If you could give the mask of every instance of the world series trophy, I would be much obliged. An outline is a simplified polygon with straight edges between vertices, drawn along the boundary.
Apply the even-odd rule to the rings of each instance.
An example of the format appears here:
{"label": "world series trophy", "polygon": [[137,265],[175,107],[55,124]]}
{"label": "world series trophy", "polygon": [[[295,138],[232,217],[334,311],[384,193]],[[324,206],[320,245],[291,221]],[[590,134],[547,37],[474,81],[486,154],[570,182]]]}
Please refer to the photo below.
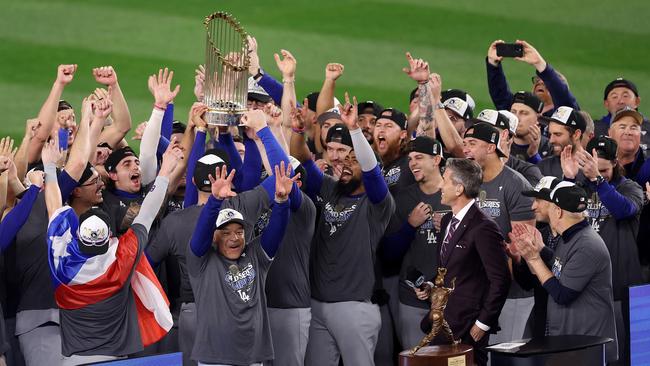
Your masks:
{"label": "world series trophy", "polygon": [[206,49],[204,95],[204,102],[209,109],[206,113],[207,124],[221,126],[238,126],[242,115],[247,110],[247,96],[248,90],[247,75],[250,62],[247,38],[247,34],[238,21],[230,14],[223,12],[215,12],[205,18],[204,23],[206,30]]}

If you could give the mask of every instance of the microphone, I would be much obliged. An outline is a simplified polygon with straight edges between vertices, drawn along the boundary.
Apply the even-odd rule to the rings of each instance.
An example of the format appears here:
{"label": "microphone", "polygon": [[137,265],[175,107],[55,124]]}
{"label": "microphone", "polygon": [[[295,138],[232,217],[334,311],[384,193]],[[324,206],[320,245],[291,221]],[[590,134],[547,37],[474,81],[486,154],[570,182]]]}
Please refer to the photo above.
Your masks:
{"label": "microphone", "polygon": [[405,282],[407,285],[413,288],[421,288],[425,281],[425,278],[423,273],[413,266],[409,266],[407,269],[406,277]]}

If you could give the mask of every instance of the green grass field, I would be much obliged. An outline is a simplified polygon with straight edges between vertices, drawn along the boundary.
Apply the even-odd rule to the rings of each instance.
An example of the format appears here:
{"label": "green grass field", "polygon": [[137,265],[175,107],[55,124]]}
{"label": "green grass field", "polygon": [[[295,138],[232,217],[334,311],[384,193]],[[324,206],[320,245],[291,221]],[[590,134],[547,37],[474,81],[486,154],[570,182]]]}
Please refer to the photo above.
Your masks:
{"label": "green grass field", "polygon": [[[65,91],[64,98],[76,106],[96,86],[90,72],[94,66],[114,65],[130,107],[134,124],[148,118],[153,100],[146,87],[147,76],[165,65],[176,71],[176,80],[182,87],[176,102],[178,119],[185,120],[193,95],[193,70],[204,58],[204,31],[202,20],[209,13],[220,10],[230,11],[258,41],[263,68],[279,77],[272,55],[282,48],[290,50],[298,60],[297,87],[299,96],[320,88],[326,62],[339,62],[345,65],[345,73],[338,84],[339,97],[347,90],[362,99],[375,99],[385,105],[407,109],[408,93],[415,85],[400,71],[405,65],[404,51],[410,50],[414,56],[429,60],[432,69],[442,75],[444,88],[461,88],[470,92],[480,109],[492,107],[487,91],[484,61],[487,48],[493,39],[525,39],[535,46],[550,64],[566,75],[581,106],[596,118],[603,114],[602,95],[605,84],[620,75],[635,81],[643,98],[650,88],[650,29],[647,25],[650,1],[629,0],[622,4],[602,1],[588,2],[575,0],[532,2],[508,0],[495,2],[460,0],[288,1],[220,1],[54,0],[46,1],[24,0],[17,1],[3,0],[0,15],[0,101],[3,112],[0,135],[22,136],[25,120],[36,115],[56,75],[56,66],[61,63],[77,63],[79,68],[74,81]],[[504,64],[512,89],[530,89],[531,66],[510,60]]]}

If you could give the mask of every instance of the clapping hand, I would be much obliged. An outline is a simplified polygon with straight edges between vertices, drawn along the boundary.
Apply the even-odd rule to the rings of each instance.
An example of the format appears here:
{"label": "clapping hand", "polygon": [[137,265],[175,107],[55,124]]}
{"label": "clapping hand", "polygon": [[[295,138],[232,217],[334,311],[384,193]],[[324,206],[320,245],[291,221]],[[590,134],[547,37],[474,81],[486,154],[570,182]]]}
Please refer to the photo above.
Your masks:
{"label": "clapping hand", "polygon": [[564,177],[570,179],[575,179],[576,176],[579,170],[579,166],[577,161],[572,154],[572,146],[567,144],[562,151],[560,156],[561,160],[561,165]]}
{"label": "clapping hand", "polygon": [[598,167],[598,155],[596,149],[592,149],[593,156],[586,151],[581,151],[576,153],[576,159],[585,177],[592,181],[596,179],[600,174]]}

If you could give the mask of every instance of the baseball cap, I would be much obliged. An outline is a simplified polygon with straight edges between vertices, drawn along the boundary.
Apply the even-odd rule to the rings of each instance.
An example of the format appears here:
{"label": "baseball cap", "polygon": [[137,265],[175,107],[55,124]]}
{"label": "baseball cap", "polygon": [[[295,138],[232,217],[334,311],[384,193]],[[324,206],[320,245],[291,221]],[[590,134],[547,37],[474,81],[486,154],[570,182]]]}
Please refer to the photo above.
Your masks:
{"label": "baseball cap", "polygon": [[590,140],[586,147],[586,152],[591,153],[595,148],[599,157],[607,160],[615,160],[617,151],[617,144],[615,140],[607,136],[601,135]]}
{"label": "baseball cap", "polygon": [[462,90],[458,89],[449,89],[441,92],[441,101],[446,108],[451,110],[460,116],[464,119],[468,119],[473,117],[473,111],[475,108],[475,103],[472,97],[466,92]]}
{"label": "baseball cap", "polygon": [[226,208],[220,210],[216,222],[216,228],[219,229],[230,223],[237,223],[243,226],[247,225],[246,224],[241,213],[233,209]]}
{"label": "baseball cap", "polygon": [[133,150],[130,146],[125,146],[125,147],[112,151],[104,163],[105,170],[108,172],[114,172],[116,168],[120,161],[127,157],[132,156],[137,156]]}
{"label": "baseball cap", "polygon": [[516,103],[520,103],[525,105],[531,108],[537,113],[541,113],[544,107],[544,103],[534,94],[530,92],[524,91],[519,91],[514,94],[512,104]]}
{"label": "baseball cap", "polygon": [[562,124],[566,126],[574,128],[584,132],[586,128],[586,122],[583,117],[577,111],[570,107],[565,106],[561,106],[556,110],[550,118],[550,121]]}
{"label": "baseball cap", "polygon": [[342,122],[340,115],[340,114],[336,108],[334,108],[330,110],[323,113],[317,117],[317,123],[321,125],[326,121],[330,119],[335,119],[341,122]]}
{"label": "baseball cap", "polygon": [[59,111],[70,109],[73,109],[70,103],[64,100],[59,100],[57,109],[57,113]]}
{"label": "baseball cap", "polygon": [[342,123],[338,123],[329,128],[326,138],[326,143],[335,142],[343,144],[353,148],[351,137],[348,128]]}
{"label": "baseball cap", "polygon": [[508,119],[509,123],[509,131],[511,135],[515,135],[519,122],[519,120],[517,116],[511,112],[507,110],[499,110],[498,112],[503,115]]}
{"label": "baseball cap", "polygon": [[186,128],[186,125],[180,121],[176,120],[174,120],[172,124],[172,134],[180,133],[184,133]]}
{"label": "baseball cap", "polygon": [[394,108],[387,108],[383,109],[377,118],[380,119],[387,119],[392,121],[398,125],[402,130],[406,130],[408,126],[408,122],[405,114],[402,112]]}
{"label": "baseball cap", "polygon": [[561,181],[561,180],[554,176],[543,176],[537,184],[532,190],[526,191],[522,191],[522,195],[541,199],[551,202],[550,193]]}
{"label": "baseball cap", "polygon": [[91,178],[96,170],[95,169],[90,163],[87,163],[87,164],[79,180],[78,179],[79,185],[83,185],[87,180]]}
{"label": "baseball cap", "polygon": [[606,87],[604,91],[604,100],[606,100],[610,92],[615,88],[619,87],[623,87],[628,89],[632,91],[637,98],[638,96],[638,89],[634,83],[626,79],[619,77],[610,82]]}
{"label": "baseball cap", "polygon": [[407,152],[417,152],[433,156],[443,156],[442,144],[438,141],[430,137],[426,136],[418,136],[409,142],[406,149]]}
{"label": "baseball cap", "polygon": [[498,129],[492,125],[488,123],[484,122],[479,122],[469,127],[466,132],[464,136],[466,138],[474,138],[492,144],[496,144],[496,152],[497,156],[501,157],[505,157],[505,154],[500,150],[499,145],[500,133]]}
{"label": "baseball cap", "polygon": [[202,157],[197,160],[192,177],[193,177],[195,185],[197,189],[203,191],[207,188],[209,192],[211,184],[209,177],[210,174],[215,178],[215,174],[216,168],[224,166],[229,167],[229,158],[226,152],[220,149],[211,149],[206,151]]}
{"label": "baseball cap", "polygon": [[[384,110],[383,106],[378,103],[375,102],[370,100],[371,101],[365,101],[358,104],[358,113],[359,115],[364,114],[372,114],[378,117],[383,110]],[[370,109],[372,111],[366,111]]]}
{"label": "baseball cap", "polygon": [[562,181],[556,185],[550,194],[551,202],[558,206],[563,210],[576,213],[582,212],[587,208],[588,196],[585,190],[577,186],[573,182]]}
{"label": "baseball cap", "polygon": [[79,216],[80,223],[77,234],[78,238],[78,246],[81,253],[88,255],[100,255],[108,252],[110,233],[109,225],[110,217],[106,212],[97,207],[92,207]]}
{"label": "baseball cap", "polygon": [[248,77],[248,91],[247,98],[251,100],[258,101],[264,103],[268,103],[274,101],[265,90],[257,83],[253,77]]}
{"label": "baseball cap", "polygon": [[297,180],[301,181],[303,186],[305,186],[307,177],[307,173],[306,170],[298,160],[292,156],[289,156],[289,160],[293,170],[295,174],[300,174],[300,178]]}
{"label": "baseball cap", "polygon": [[636,122],[640,125],[642,124],[644,119],[642,115],[636,110],[628,106],[619,109],[614,115],[611,120],[611,124],[615,123],[615,122],[621,118],[626,116],[630,116],[634,118]]}
{"label": "baseball cap", "polygon": [[[477,115],[476,119],[480,122],[488,123],[502,130],[507,129],[513,134],[516,129],[512,130],[510,125],[510,121],[507,116],[499,111],[494,110],[490,109],[484,109]],[[518,124],[518,118],[517,121]]]}

